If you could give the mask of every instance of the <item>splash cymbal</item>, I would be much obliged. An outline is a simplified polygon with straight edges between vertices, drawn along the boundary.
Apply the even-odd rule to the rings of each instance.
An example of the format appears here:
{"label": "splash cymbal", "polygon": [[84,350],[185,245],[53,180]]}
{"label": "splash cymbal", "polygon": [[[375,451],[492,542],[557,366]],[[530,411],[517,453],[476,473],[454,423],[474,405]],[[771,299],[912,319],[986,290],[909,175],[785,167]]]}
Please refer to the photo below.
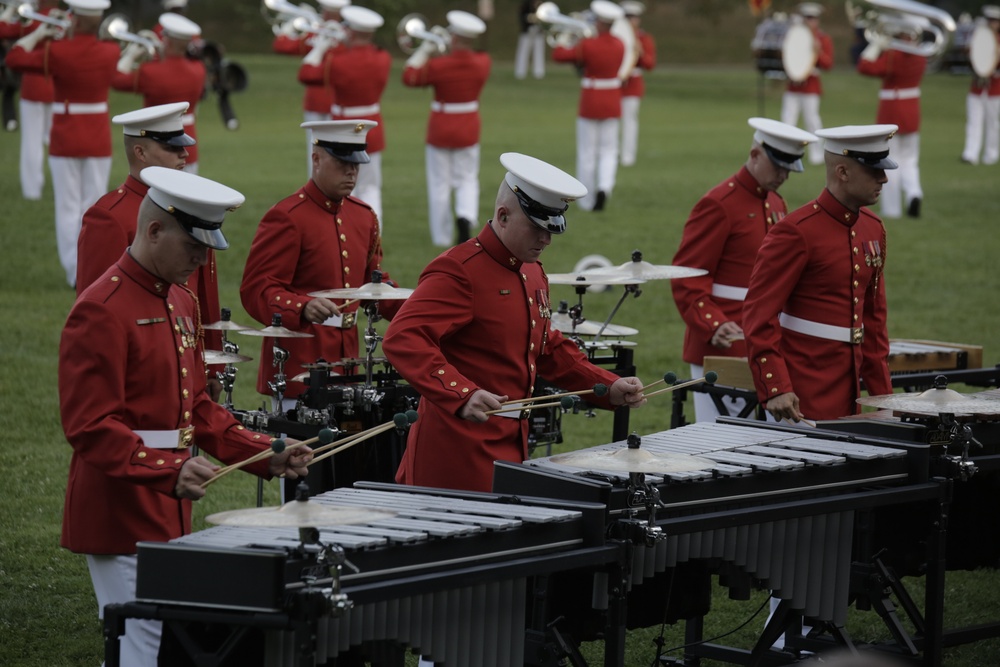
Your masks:
{"label": "splash cymbal", "polygon": [[711,469],[715,464],[711,460],[678,453],[670,453],[655,455],[640,448],[619,448],[621,449],[584,450],[562,454],[550,457],[551,462],[572,467],[590,470],[635,473],[663,474]]}
{"label": "splash cymbal", "polygon": [[284,327],[276,326],[272,325],[259,330],[255,329],[238,330],[237,333],[245,335],[260,337],[289,338],[309,338],[314,337],[314,334],[303,332],[298,332],[290,330]]}
{"label": "splash cymbal", "polygon": [[643,260],[627,262],[617,267],[607,268],[597,268],[588,273],[588,278],[616,277],[626,280],[639,281],[689,278],[708,274],[707,270],[689,267],[673,265],[655,265]]}
{"label": "splash cymbal", "polygon": [[276,507],[252,508],[219,512],[206,517],[207,522],[218,525],[270,527],[316,527],[346,525],[365,523],[385,519],[396,515],[393,511],[349,506],[327,505],[309,500],[303,501],[295,500]]}
{"label": "splash cymbal", "polygon": [[397,288],[385,283],[368,283],[358,288],[349,288],[325,290],[309,293],[312,297],[333,299],[383,300],[402,300],[407,298],[413,293],[413,289]]}
{"label": "splash cymbal", "polygon": [[215,350],[205,350],[204,355],[205,365],[230,364],[244,362],[253,360],[253,358],[248,356],[239,354]]}
{"label": "splash cymbal", "polygon": [[965,394],[946,388],[935,388],[922,392],[898,393],[857,398],[857,404],[899,412],[930,415],[947,414],[979,415],[1000,415],[1000,400],[992,396],[980,396],[976,394]]}
{"label": "splash cymbal", "polygon": [[252,327],[249,327],[238,324],[230,320],[221,320],[219,321],[203,325],[203,328],[207,330],[234,331],[240,331],[252,329]]}
{"label": "splash cymbal", "polygon": [[628,276],[595,275],[595,273],[589,271],[584,274],[567,273],[557,274],[551,274],[547,276],[550,285],[568,285],[581,286],[585,287],[595,285],[599,286],[616,285],[639,284],[645,283],[645,280],[632,278]]}
{"label": "splash cymbal", "polygon": [[564,333],[589,336],[590,335],[615,336],[627,336],[639,334],[638,329],[613,324],[609,324],[602,329],[602,323],[585,320],[574,325],[573,319],[569,314],[556,312],[552,314],[551,327]]}

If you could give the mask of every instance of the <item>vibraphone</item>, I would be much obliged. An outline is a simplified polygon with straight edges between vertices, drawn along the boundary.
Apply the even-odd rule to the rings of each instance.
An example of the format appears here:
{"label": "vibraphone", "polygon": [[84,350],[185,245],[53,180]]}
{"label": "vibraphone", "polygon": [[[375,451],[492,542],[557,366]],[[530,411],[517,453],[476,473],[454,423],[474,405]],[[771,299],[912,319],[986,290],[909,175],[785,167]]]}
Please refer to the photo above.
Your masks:
{"label": "vibraphone", "polygon": [[[354,647],[369,655],[390,655],[402,666],[402,647],[408,646],[440,663],[465,667],[515,667],[526,663],[526,629],[531,623],[543,628],[549,619],[530,619],[531,578],[571,567],[602,568],[621,559],[618,547],[604,543],[603,508],[599,506],[376,484],[364,488],[338,489],[313,497],[310,502],[394,511],[397,515],[356,525],[319,527],[319,543],[339,545],[348,561],[340,578],[341,591],[354,605],[338,614],[296,614],[298,594],[331,583],[322,579],[305,584],[302,575],[315,568],[296,554],[300,539],[296,529],[218,526],[165,543],[139,543],[137,602],[106,611],[109,667],[116,663],[110,658],[124,629],[122,617],[161,618],[180,623],[194,620],[266,628],[262,665],[320,665]],[[186,573],[180,578],[161,576],[164,571]]]}
{"label": "vibraphone", "polygon": [[[854,537],[856,515],[880,506],[910,503],[926,504],[931,513],[945,503],[946,490],[940,482],[928,479],[928,447],[804,429],[767,425],[754,420],[726,423],[703,423],[643,436],[641,448],[654,455],[689,454],[712,462],[702,471],[644,475],[641,481],[653,487],[644,492],[628,474],[611,470],[583,469],[567,463],[573,456],[622,449],[622,442],[517,464],[496,463],[493,491],[606,504],[609,524],[652,518],[663,537],[645,545],[638,540],[631,552],[629,584],[636,590],[665,575],[678,564],[698,560],[710,562],[726,584],[738,588],[753,582],[772,590],[783,602],[750,655],[708,644],[689,648],[688,654],[756,665],[793,616],[802,615],[825,622],[842,636],[851,592],[852,563],[860,557]],[[940,626],[940,613],[930,604],[928,666],[940,655],[932,635]],[[702,640],[700,618],[687,624],[688,644]],[[649,618],[636,620],[637,627],[662,621],[662,610],[656,610]],[[938,586],[941,572],[928,572],[928,587]],[[658,503],[636,501],[658,496]]]}

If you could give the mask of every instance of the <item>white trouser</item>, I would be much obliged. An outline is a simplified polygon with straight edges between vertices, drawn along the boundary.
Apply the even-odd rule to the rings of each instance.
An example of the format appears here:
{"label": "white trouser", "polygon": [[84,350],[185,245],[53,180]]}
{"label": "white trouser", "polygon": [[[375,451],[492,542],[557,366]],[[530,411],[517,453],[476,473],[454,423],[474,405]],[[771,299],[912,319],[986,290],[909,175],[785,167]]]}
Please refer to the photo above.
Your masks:
{"label": "white trouser", "polygon": [[965,140],[965,145],[962,155],[963,159],[977,165],[980,161],[980,154],[982,150],[982,163],[987,164],[995,164],[1000,158],[1000,96],[989,97],[985,91],[979,95],[968,94],[966,102],[967,116]]}
{"label": "white trouser", "polygon": [[637,96],[623,96],[621,106],[621,166],[632,166],[636,163],[637,146],[639,130],[639,111],[641,98]]}
{"label": "white trouser", "polygon": [[597,192],[604,191],[606,195],[610,196],[614,188],[618,163],[618,151],[619,118],[593,120],[578,117],[576,129],[577,149],[577,178],[588,188],[588,194],[577,202],[579,208],[583,210],[593,210]]}
{"label": "white trouser", "polygon": [[444,149],[427,145],[425,152],[430,234],[433,244],[443,248],[451,245],[454,227],[454,222],[450,202],[452,189],[455,193],[454,217],[467,219],[474,229],[477,225],[480,187],[479,182],[480,146],[476,145],[459,149]]}
{"label": "white trouser", "polygon": [[529,26],[528,31],[520,33],[516,49],[515,60],[515,78],[522,79],[526,78],[530,59],[532,66],[532,74],[535,79],[540,79],[544,77],[545,69],[545,35],[540,26]]}
{"label": "white trouser", "polygon": [[30,200],[40,200],[45,181],[44,168],[45,149],[48,145],[52,121],[52,105],[50,104],[19,99],[21,144],[20,149],[20,179],[23,198]]}
{"label": "white trouser", "polygon": [[[104,555],[86,555],[87,562],[99,608],[99,618],[103,619],[105,606],[109,604],[130,602],[135,600],[136,588],[137,556],[133,555],[112,556]],[[120,665],[132,667],[157,667],[157,660],[160,644],[162,625],[160,621],[140,619],[126,619],[126,633],[120,639]]]}
{"label": "white trouser", "polygon": [[77,265],[77,242],[82,223],[82,218],[87,209],[108,191],[108,182],[112,161],[112,157],[73,158],[53,156],[49,155],[49,165],[52,178],[55,206],[55,220],[57,245],[60,261],[65,271],[67,281],[70,286],[75,286]]}
{"label": "white trouser", "polygon": [[[307,177],[311,177],[312,173],[312,157],[313,147],[313,134],[311,129],[306,129],[307,153]],[[304,122],[315,121],[330,120],[331,116],[327,113],[312,111],[304,111]]]}
{"label": "white trouser", "polygon": [[894,140],[890,158],[898,162],[898,169],[885,171],[887,180],[882,190],[880,211],[883,218],[898,218],[902,215],[904,204],[908,204],[913,198],[923,198],[920,182],[919,165],[919,132],[904,134],[897,134]]}
{"label": "white trouser", "polygon": [[381,187],[382,189],[381,152],[369,153],[371,162],[364,164],[359,164],[356,184],[351,196],[360,199],[372,207],[378,217],[380,234],[383,226]]}
{"label": "white trouser", "polygon": [[[820,113],[820,95],[813,93],[797,93],[785,91],[782,98],[781,121],[791,125],[797,125],[799,116],[801,113],[805,129],[811,133],[823,128]],[[809,163],[813,165],[823,164],[825,159],[821,141],[808,144]]]}

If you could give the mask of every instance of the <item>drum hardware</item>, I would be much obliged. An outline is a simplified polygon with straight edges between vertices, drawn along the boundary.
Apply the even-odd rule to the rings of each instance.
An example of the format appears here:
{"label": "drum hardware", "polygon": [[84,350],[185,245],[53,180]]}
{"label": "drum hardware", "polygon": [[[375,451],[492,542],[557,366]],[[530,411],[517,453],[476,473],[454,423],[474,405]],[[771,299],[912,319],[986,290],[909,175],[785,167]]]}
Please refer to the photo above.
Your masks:
{"label": "drum hardware", "polygon": [[219,321],[203,325],[203,329],[221,331],[223,349],[221,353],[211,350],[205,350],[205,365],[218,364],[225,364],[223,370],[215,372],[216,377],[222,385],[225,396],[224,406],[231,411],[233,407],[232,396],[237,370],[235,363],[253,360],[248,356],[239,354],[239,345],[228,339],[228,331],[241,331],[251,329],[231,321],[231,310],[223,307],[220,312],[221,317]]}
{"label": "drum hardware", "polygon": [[788,16],[782,12],[777,12],[758,23],[751,45],[751,49],[758,69],[762,75],[774,78],[781,78],[785,76],[783,65],[782,48],[789,25]]}
{"label": "drum hardware", "polygon": [[[282,402],[287,386],[287,379],[284,372],[284,367],[289,357],[288,350],[280,346],[275,339],[272,346],[272,366],[277,368],[274,378],[267,383],[272,395],[272,413],[278,415],[282,410]],[[252,329],[237,330],[237,333],[258,337],[287,338],[310,338],[315,336],[309,333],[292,331],[282,326],[282,317],[280,313],[273,313],[271,325],[260,330]]]}

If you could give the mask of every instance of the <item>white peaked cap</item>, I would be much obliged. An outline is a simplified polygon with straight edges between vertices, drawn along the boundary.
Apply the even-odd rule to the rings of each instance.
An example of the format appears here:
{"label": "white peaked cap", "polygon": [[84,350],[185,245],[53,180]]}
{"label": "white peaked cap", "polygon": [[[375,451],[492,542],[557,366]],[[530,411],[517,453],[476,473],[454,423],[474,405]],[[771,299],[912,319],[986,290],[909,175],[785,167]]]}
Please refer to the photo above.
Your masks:
{"label": "white peaked cap", "polygon": [[110,0],[65,0],[71,11],[78,16],[101,16],[111,5]]}
{"label": "white peaked cap", "polygon": [[815,135],[799,128],[773,119],[757,117],[748,118],[748,124],[756,130],[753,137],[755,141],[763,146],[766,152],[773,162],[779,166],[797,172],[803,172],[801,160],[807,145],[818,140]]}
{"label": "white peaked cap", "polygon": [[564,213],[568,207],[568,203],[586,195],[588,190],[580,181],[558,168],[536,158],[518,153],[508,152],[500,155],[500,162],[507,170],[505,182],[517,196],[523,212],[538,226],[556,234],[564,232],[566,227]]}
{"label": "white peaked cap", "polygon": [[347,5],[341,11],[341,15],[342,19],[350,29],[359,32],[373,32],[384,24],[384,20],[382,16],[376,12],[370,9],[354,5]]}
{"label": "white peaked cap", "polygon": [[379,124],[375,121],[363,119],[346,120],[312,121],[301,123],[299,127],[312,131],[312,140],[314,144],[323,148],[334,157],[348,162],[359,163],[370,163],[370,158],[366,151],[367,147],[366,141],[367,133]]}
{"label": "white peaked cap", "polygon": [[324,9],[331,10],[340,10],[351,4],[350,0],[318,0],[318,4]]}
{"label": "white peaked cap", "polygon": [[148,107],[114,116],[112,122],[123,126],[123,134],[126,136],[150,138],[159,142],[175,146],[188,146],[196,144],[195,140],[184,132],[182,116],[186,113],[189,107],[189,102],[176,102]]}
{"label": "white peaked cap", "polygon": [[816,2],[803,2],[798,5],[796,9],[796,13],[804,17],[818,17],[824,12],[824,7],[820,4]]}
{"label": "white peaked cap", "polygon": [[469,38],[475,38],[482,34],[486,31],[486,25],[484,21],[478,17],[468,12],[457,10],[452,10],[447,12],[446,16],[448,23],[448,30],[452,33],[459,36]]}
{"label": "white peaked cap", "polygon": [[150,187],[146,196],[162,209],[172,215],[191,237],[204,245],[217,250],[225,250],[229,245],[221,230],[226,213],[234,210],[244,203],[245,197],[234,189],[203,177],[180,170],[161,167],[147,167],[140,172],[140,179]]}
{"label": "white peaked cap", "polygon": [[599,21],[612,22],[625,16],[625,12],[621,6],[609,0],[593,0],[590,5],[590,9]]}
{"label": "white peaked cap", "polygon": [[981,9],[981,13],[985,18],[995,20],[1000,20],[1000,6],[996,5],[984,5]]}
{"label": "white peaked cap", "polygon": [[644,4],[637,0],[625,0],[619,3],[623,10],[626,16],[640,16],[644,14],[646,8]]}
{"label": "white peaked cap", "polygon": [[843,126],[818,130],[814,133],[824,140],[824,151],[854,158],[866,165],[879,169],[894,169],[898,167],[897,163],[889,158],[889,142],[898,130],[898,126],[893,124],[878,124],[862,126]]}
{"label": "white peaked cap", "polygon": [[190,40],[202,33],[199,25],[186,17],[176,13],[168,12],[160,15],[158,21],[162,27],[165,35],[172,38],[180,40]]}
{"label": "white peaked cap", "polygon": [[163,0],[162,6],[166,11],[177,9],[186,9],[189,0]]}

